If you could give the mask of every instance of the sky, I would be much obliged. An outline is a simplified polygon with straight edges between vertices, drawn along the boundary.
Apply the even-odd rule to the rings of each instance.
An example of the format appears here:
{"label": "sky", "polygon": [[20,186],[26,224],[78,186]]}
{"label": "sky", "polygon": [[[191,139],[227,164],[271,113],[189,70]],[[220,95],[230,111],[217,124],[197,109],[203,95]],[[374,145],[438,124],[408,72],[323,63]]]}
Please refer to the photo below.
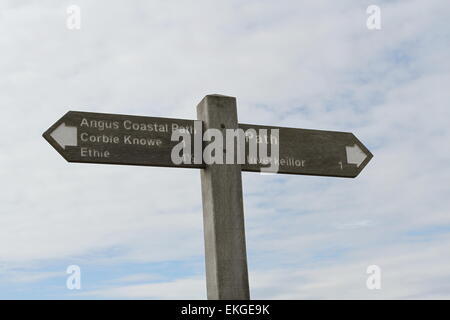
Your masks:
{"label": "sky", "polygon": [[[152,1],[83,0],[55,1],[1,0],[0,11],[0,299],[206,299],[200,171],[195,169],[117,166],[67,163],[41,136],[44,131],[69,110],[188,119],[196,119],[196,105],[207,93],[236,96],[240,123],[353,132],[375,156],[356,179],[289,175],[242,174],[250,289],[251,299],[450,299],[450,61],[450,4],[447,0],[409,1],[353,0],[331,1],[206,0]],[[380,7],[381,29],[369,29],[366,24],[369,4]],[[379,266],[381,289],[370,290],[367,286],[368,266]],[[67,268],[74,265],[80,268],[81,289],[69,290]],[[71,4],[80,7],[81,29],[67,28]]]}

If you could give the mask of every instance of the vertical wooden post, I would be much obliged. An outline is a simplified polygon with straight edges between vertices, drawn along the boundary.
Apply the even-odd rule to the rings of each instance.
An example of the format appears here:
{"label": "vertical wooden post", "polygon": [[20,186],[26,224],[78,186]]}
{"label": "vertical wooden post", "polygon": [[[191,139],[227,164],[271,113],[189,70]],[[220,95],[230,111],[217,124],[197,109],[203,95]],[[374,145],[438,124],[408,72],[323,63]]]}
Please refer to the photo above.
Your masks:
{"label": "vertical wooden post", "polygon": [[[207,298],[214,300],[250,300],[248,277],[244,220],[241,170],[241,166],[237,164],[212,164],[201,170],[204,233],[206,268]],[[213,128],[221,130],[238,128],[236,98],[218,95],[208,95],[197,106],[197,119],[203,121],[203,131]]]}

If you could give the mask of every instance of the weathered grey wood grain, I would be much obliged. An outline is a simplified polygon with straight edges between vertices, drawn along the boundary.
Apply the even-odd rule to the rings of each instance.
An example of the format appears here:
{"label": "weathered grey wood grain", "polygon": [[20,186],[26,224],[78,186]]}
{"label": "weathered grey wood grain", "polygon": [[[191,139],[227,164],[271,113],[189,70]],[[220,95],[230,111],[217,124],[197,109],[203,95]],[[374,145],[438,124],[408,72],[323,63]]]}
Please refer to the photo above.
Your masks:
{"label": "weathered grey wood grain", "polygon": [[[70,111],[59,120],[42,135],[68,162],[111,164],[155,166],[194,168],[201,168],[205,165],[184,164],[176,165],[171,161],[171,150],[179,141],[171,141],[172,125],[176,125],[179,127],[194,128],[194,120],[147,117],[124,115],[84,112]],[[61,124],[76,127],[78,144],[77,146],[66,146],[65,149],[54,140],[51,135]],[[170,129],[166,132],[131,130],[125,128],[125,123],[131,123],[135,124],[166,126]],[[118,137],[120,143],[106,143],[102,140],[98,142],[82,141],[82,134],[93,136],[97,136]],[[136,144],[127,144],[129,135],[132,139],[144,139],[157,140],[161,141],[160,146],[152,146]],[[89,148],[103,153],[109,151],[109,157],[82,156],[82,148]],[[117,127],[110,127],[102,129],[98,127],[90,127],[82,126],[84,119],[90,123],[117,123]]]}
{"label": "weathered grey wood grain", "polygon": [[[154,166],[194,168],[204,168],[205,164],[184,163],[177,165],[172,162],[171,157],[172,148],[179,142],[171,140],[172,126],[194,128],[194,120],[176,119],[122,115],[81,112],[70,111],[44,133],[44,138],[69,162]],[[331,131],[288,128],[246,124],[238,124],[242,130],[254,129],[258,131],[265,128],[270,135],[272,129],[279,129],[279,169],[277,173],[342,177],[356,177],[372,158],[372,154],[352,133]],[[52,134],[61,124],[77,128],[77,145],[63,148],[52,138]],[[142,131],[129,130],[124,127],[126,121],[140,124],[169,126],[168,132]],[[100,142],[82,141],[82,134],[95,135],[117,136],[121,143],[115,144]],[[366,156],[362,162],[357,164],[348,162],[347,147],[357,146]],[[125,144],[125,138],[130,135],[134,138],[156,140],[161,141],[161,145],[152,147],[132,144]],[[118,128],[105,128],[101,130],[97,127],[80,126],[83,121],[118,123]],[[246,163],[241,166],[243,171],[258,171],[267,166],[260,163],[251,164],[246,156]],[[108,157],[91,156],[82,150],[86,149],[109,153]],[[246,142],[246,155],[248,155],[248,142]],[[191,136],[192,144],[194,141],[193,131]]]}
{"label": "weathered grey wood grain", "polygon": [[[243,202],[241,169],[240,165],[226,165],[212,164],[201,170],[205,248],[206,264],[207,292],[208,299],[222,299],[245,300],[250,298],[249,290],[245,236]],[[238,128],[236,102],[236,98],[214,95],[207,95],[199,104],[197,108],[198,119],[203,121],[205,129],[213,128],[218,129],[229,128],[233,129]]]}
{"label": "weathered grey wood grain", "polygon": [[[279,156],[275,159],[279,165],[278,173],[343,177],[356,177],[373,157],[369,150],[351,133],[242,124],[238,124],[236,98],[217,95],[208,95],[197,106],[198,120],[173,119],[70,111],[59,120],[42,135],[68,162],[133,165],[196,168],[201,169],[207,287],[207,299],[226,299],[243,300],[250,299],[247,264],[244,219],[241,170],[256,172],[267,166],[259,162],[259,154],[256,163],[249,161],[249,142],[245,146],[245,164],[218,164],[206,165],[202,158],[199,163],[190,163],[174,164],[171,158],[172,148],[180,142],[170,140],[173,130],[182,128],[190,132],[192,143],[195,141],[194,131],[196,121],[200,121],[204,131],[208,129],[241,129],[245,131],[252,129],[258,131],[264,128],[270,134],[273,129],[279,130],[279,136],[276,143],[279,147]],[[224,141],[224,157],[229,152]],[[270,156],[273,145],[272,140],[268,146]],[[203,150],[207,143],[203,143],[198,150]],[[192,158],[195,149],[192,145]]]}

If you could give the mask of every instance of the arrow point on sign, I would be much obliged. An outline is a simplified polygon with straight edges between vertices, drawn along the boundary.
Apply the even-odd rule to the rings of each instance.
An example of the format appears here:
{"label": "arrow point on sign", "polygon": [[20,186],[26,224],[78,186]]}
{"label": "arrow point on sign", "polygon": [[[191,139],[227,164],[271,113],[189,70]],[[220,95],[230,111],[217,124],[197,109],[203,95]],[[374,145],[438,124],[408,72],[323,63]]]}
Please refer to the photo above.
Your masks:
{"label": "arrow point on sign", "polygon": [[78,145],[77,138],[77,128],[75,127],[66,126],[66,124],[62,122],[52,133],[51,131],[50,136],[64,149],[68,146],[76,146]]}
{"label": "arrow point on sign", "polygon": [[352,145],[354,146],[346,146],[347,162],[347,163],[352,164],[356,164],[358,168],[364,161],[367,157],[368,155],[356,144]]}

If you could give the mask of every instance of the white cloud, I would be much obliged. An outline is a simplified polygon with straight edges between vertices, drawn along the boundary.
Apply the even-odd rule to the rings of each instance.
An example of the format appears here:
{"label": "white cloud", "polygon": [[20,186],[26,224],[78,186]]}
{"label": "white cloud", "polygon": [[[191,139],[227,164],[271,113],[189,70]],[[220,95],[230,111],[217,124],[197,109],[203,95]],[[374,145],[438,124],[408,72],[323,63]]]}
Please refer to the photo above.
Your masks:
{"label": "white cloud", "polygon": [[56,277],[64,278],[66,273],[62,272],[38,272],[40,271],[34,272],[23,271],[11,270],[4,270],[0,276],[0,281],[8,283],[27,283],[25,284],[39,282],[53,278],[58,278]]}
{"label": "white cloud", "polygon": [[[87,264],[155,262],[189,259],[203,255],[203,243],[199,171],[191,170],[67,164],[42,138],[41,133],[69,109],[195,119],[195,105],[209,92],[238,96],[240,122],[310,128],[353,131],[376,156],[356,180],[311,177],[244,175],[246,221],[250,270],[255,298],[362,297],[447,297],[450,289],[439,283],[446,278],[448,237],[430,235],[421,243],[407,232],[437,225],[450,226],[448,190],[449,171],[449,92],[446,88],[450,73],[446,1],[379,2],[382,10],[382,31],[369,31],[365,26],[367,5],[358,1],[262,1],[196,2],[137,1],[132,5],[117,1],[80,1],[83,28],[78,32],[65,29],[65,2],[8,1],[0,3],[0,106],[2,113],[0,120],[0,263],[7,271],[15,267],[44,266],[56,260],[77,259]],[[201,278],[182,278],[178,280],[127,287],[109,287],[97,295],[119,297],[128,292],[138,298],[192,298],[205,296]],[[374,294],[360,287],[368,259],[362,252],[374,252],[386,275],[382,292]],[[308,270],[307,266],[321,261],[329,265]],[[180,289],[171,297],[171,289]]]}
{"label": "white cloud", "polygon": [[169,282],[153,283],[106,288],[78,294],[80,296],[84,297],[88,296],[101,298],[120,299],[153,299],[176,300],[186,299],[188,296],[192,299],[205,299],[206,297],[205,290],[206,284],[204,279],[196,277],[197,278],[189,278],[181,279]]}

